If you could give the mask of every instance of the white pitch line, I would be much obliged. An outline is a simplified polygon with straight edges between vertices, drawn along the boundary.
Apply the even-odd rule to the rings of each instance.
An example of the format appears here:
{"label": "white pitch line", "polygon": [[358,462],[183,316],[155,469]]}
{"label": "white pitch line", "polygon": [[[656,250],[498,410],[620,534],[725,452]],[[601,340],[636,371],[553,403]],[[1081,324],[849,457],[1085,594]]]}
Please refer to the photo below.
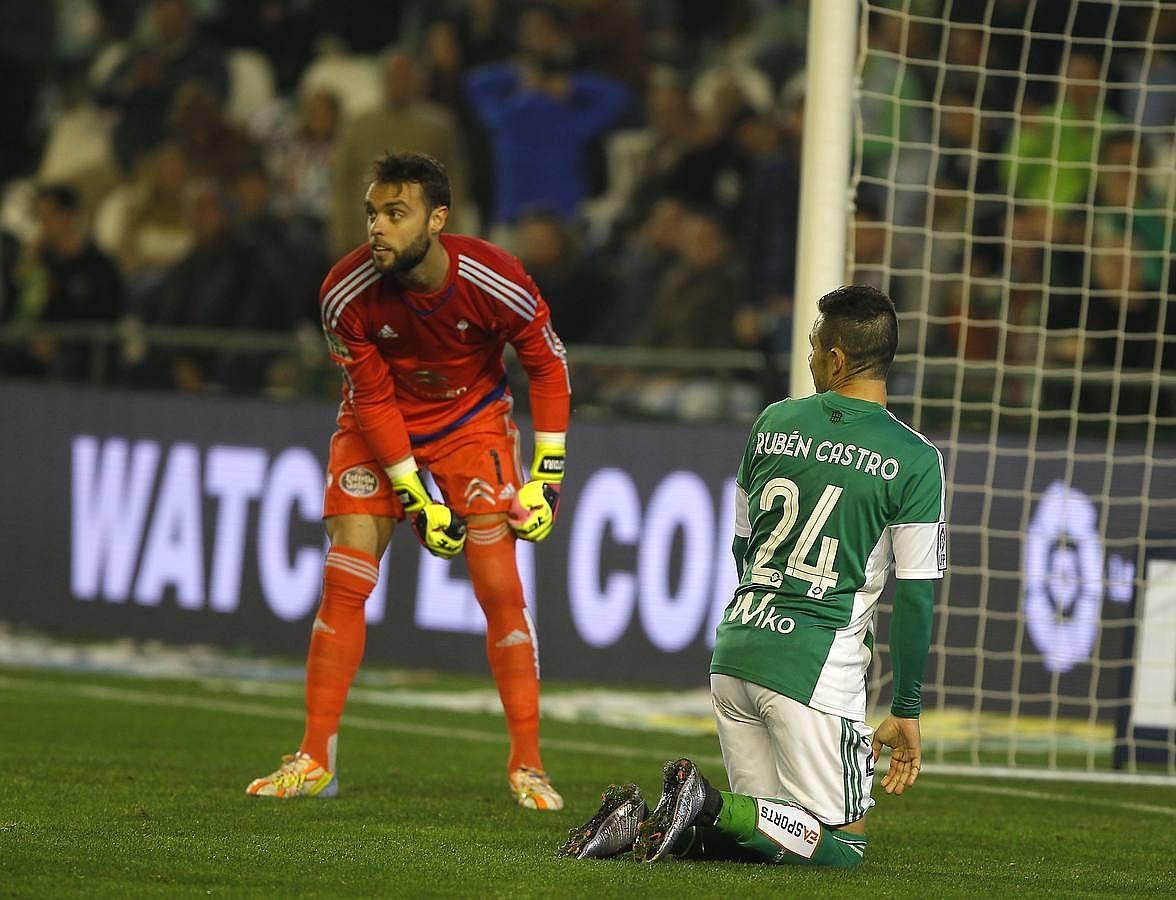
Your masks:
{"label": "white pitch line", "polygon": [[[303,723],[304,711],[256,704],[94,685],[74,685],[51,682],[47,683],[0,676],[0,690],[68,694],[92,700],[164,707],[182,707],[212,712]],[[1055,794],[1027,789],[973,784],[956,780],[947,783],[929,779],[923,781],[927,788],[1018,797],[1026,799],[1098,806],[1176,817],[1176,807]],[[491,744],[505,744],[507,738],[501,733],[348,715],[345,719],[347,726],[382,732],[397,733]],[[661,762],[675,755],[675,751],[661,751],[544,737],[543,746],[594,756],[605,756]],[[697,754],[695,761],[706,766],[722,766],[722,758]],[[929,765],[924,774],[932,777],[946,774],[938,765],[933,771]],[[1019,777],[1015,772],[1006,777]]]}
{"label": "white pitch line", "polygon": [[[181,695],[169,695],[148,691],[91,685],[63,685],[59,683],[44,683],[0,676],[0,690],[34,690],[45,693],[68,694],[92,700],[164,707],[181,707],[213,712],[304,723],[303,710],[281,709],[270,706]],[[345,715],[344,721],[347,727],[490,744],[506,744],[507,739],[504,733],[369,718],[360,716]],[[589,755],[655,760],[660,763],[676,755],[674,751],[660,751],[544,737],[542,743],[546,747]],[[697,755],[692,757],[696,762],[710,766],[722,766],[721,757]]]}
{"label": "white pitch line", "polygon": [[1016,797],[1026,799],[1080,804],[1086,806],[1100,806],[1168,816],[1176,816],[1176,806],[1159,806],[1148,804],[1100,799],[1086,796],[1069,796],[1027,789],[970,784],[953,781],[947,784],[929,780],[925,786],[935,789],[967,792]]}

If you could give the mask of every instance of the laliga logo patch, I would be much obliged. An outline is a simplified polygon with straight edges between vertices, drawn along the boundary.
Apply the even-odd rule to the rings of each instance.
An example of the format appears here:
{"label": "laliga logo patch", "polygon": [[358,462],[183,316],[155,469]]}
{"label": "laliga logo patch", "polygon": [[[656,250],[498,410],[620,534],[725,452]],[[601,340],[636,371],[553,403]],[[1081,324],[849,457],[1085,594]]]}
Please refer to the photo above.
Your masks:
{"label": "laliga logo patch", "polygon": [[377,491],[379,483],[376,474],[370,469],[364,466],[356,466],[345,471],[341,476],[339,482],[340,488],[347,494],[354,497],[367,497],[372,495]]}
{"label": "laliga logo patch", "polygon": [[333,355],[342,359],[351,360],[351,355],[344,341],[338,335],[331,331],[324,329],[324,333],[329,352]]}

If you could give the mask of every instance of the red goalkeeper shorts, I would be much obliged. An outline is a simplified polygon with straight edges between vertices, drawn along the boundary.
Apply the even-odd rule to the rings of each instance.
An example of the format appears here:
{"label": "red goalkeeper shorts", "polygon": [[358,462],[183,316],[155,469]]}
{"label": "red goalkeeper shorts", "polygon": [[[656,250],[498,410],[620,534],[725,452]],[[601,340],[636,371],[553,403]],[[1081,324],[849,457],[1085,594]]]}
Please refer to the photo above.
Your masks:
{"label": "red goalkeeper shorts", "polygon": [[[511,415],[511,401],[503,399],[491,404],[452,432],[412,449],[418,464],[431,475],[447,505],[463,517],[491,513],[506,513],[522,482],[519,433]],[[380,463],[374,457],[353,415],[345,414],[340,418],[340,426],[331,439],[323,511],[323,518],[343,514],[363,514],[404,520],[404,512]]]}

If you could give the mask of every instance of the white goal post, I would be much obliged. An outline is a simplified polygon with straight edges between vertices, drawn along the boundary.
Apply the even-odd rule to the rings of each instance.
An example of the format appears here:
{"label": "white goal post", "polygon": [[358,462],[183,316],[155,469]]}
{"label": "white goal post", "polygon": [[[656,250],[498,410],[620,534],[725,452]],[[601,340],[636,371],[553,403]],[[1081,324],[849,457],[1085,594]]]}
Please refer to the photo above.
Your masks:
{"label": "white goal post", "polygon": [[[1176,5],[1159,0],[814,0],[810,3],[806,106],[791,394],[812,392],[806,365],[814,298],[843,282],[866,281],[891,293],[899,312],[902,338],[888,393],[895,413],[933,439],[945,455],[952,565],[938,596],[933,646],[924,687],[926,760],[946,770],[1009,771],[1029,777],[1130,777],[1176,783],[1176,697],[1140,685],[1176,684],[1176,592],[1171,589],[1176,557],[1176,235]],[[882,605],[872,702],[888,704],[886,637],[889,608]]]}

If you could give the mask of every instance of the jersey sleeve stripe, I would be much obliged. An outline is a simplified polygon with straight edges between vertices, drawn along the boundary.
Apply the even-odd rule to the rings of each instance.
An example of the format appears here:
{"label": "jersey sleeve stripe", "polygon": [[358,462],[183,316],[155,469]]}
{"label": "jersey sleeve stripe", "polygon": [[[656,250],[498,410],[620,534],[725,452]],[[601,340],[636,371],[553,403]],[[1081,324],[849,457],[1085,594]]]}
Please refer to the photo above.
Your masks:
{"label": "jersey sleeve stripe", "polygon": [[499,273],[480,262],[463,254],[459,254],[459,268],[463,267],[481,274],[488,280],[497,284],[509,293],[513,295],[534,315],[538,305],[533,295],[522,286],[507,279]]}
{"label": "jersey sleeve stripe", "polygon": [[894,415],[889,409],[884,410],[893,421],[914,435],[931,449],[936,455],[941,480],[940,501],[940,521],[946,521],[946,493],[947,485],[945,469],[942,454],[938,447],[921,433]]}
{"label": "jersey sleeve stripe", "polygon": [[324,296],[322,303],[325,318],[326,312],[337,297],[357,280],[374,270],[373,262],[369,259],[342,279]]}
{"label": "jersey sleeve stripe", "polygon": [[749,514],[749,503],[746,491],[736,483],[735,500],[734,532],[737,537],[750,538],[751,532]]}
{"label": "jersey sleeve stripe", "polygon": [[382,277],[382,273],[373,271],[367,278],[354,285],[351,290],[344,295],[340,295],[333,304],[329,314],[329,321],[325,314],[324,320],[332,330],[336,327],[343,310],[352,299],[363,292],[368,287]]}
{"label": "jersey sleeve stripe", "polygon": [[476,273],[463,268],[459,265],[458,275],[474,284],[498,299],[506,306],[528,321],[533,320],[534,312],[528,310],[520,304],[518,300],[507,294],[503,290]]}

